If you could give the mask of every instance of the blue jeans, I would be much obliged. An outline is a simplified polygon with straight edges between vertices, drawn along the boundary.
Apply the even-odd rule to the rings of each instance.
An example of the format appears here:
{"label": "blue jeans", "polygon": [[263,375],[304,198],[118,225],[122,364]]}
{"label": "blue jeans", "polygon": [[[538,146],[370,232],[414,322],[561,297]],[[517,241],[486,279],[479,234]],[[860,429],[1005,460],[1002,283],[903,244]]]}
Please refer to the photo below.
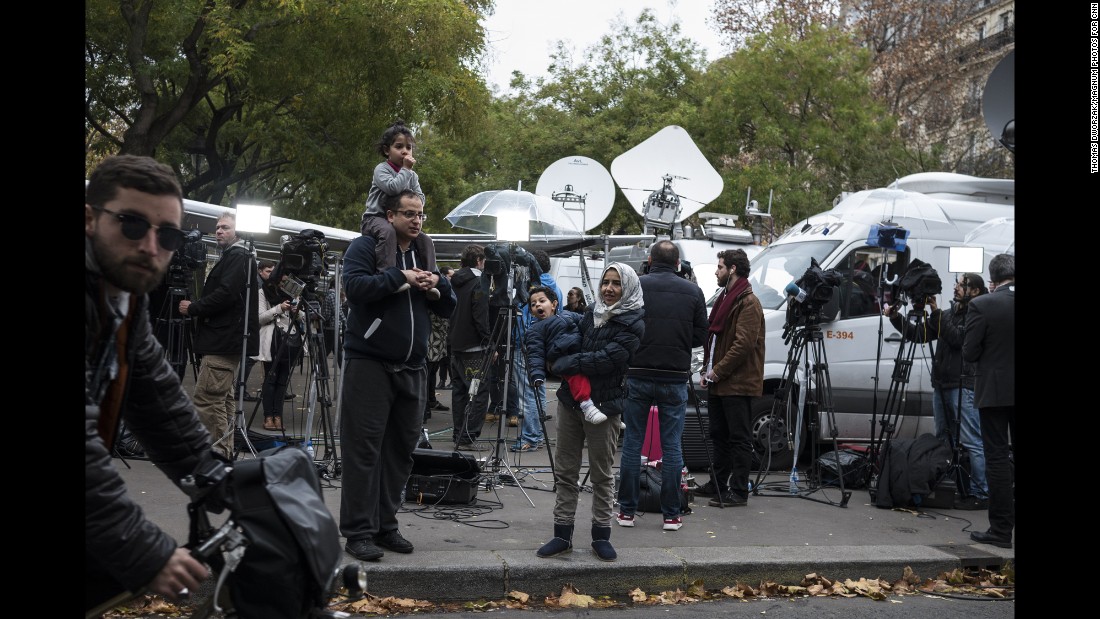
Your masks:
{"label": "blue jeans", "polygon": [[933,411],[936,437],[953,447],[954,443],[953,421],[957,416],[961,423],[959,438],[962,446],[970,457],[970,473],[969,494],[982,500],[988,498],[988,485],[986,477],[986,461],[981,434],[979,411],[974,407],[974,393],[972,389],[962,388],[962,415],[957,415],[960,388],[949,389],[934,388],[933,399]]}
{"label": "blue jeans", "polygon": [[[681,510],[681,496],[680,485],[683,462],[681,443],[688,393],[687,381],[671,383],[627,376],[627,399],[623,414],[623,420],[626,424],[620,466],[621,481],[618,500],[621,512],[626,515],[634,515],[638,504],[641,448],[645,437],[651,406],[657,405],[662,456],[661,475],[661,503],[663,516],[667,519],[679,517]],[[616,423],[613,417],[604,423]]]}
{"label": "blue jeans", "polygon": [[513,368],[513,387],[517,392],[522,394],[521,411],[522,415],[520,432],[516,444],[529,443],[537,446],[544,440],[544,436],[536,400],[536,396],[542,404],[541,410],[546,412],[546,404],[545,387],[541,384],[537,389],[532,385],[526,370],[523,350],[517,349],[514,359]]}

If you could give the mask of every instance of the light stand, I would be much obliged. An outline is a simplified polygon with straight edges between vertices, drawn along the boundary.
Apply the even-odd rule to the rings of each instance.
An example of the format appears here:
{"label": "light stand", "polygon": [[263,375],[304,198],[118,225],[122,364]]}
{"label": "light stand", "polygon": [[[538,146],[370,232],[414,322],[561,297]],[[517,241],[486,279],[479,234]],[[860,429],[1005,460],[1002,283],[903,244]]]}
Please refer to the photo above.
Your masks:
{"label": "light stand", "polygon": [[[215,441],[215,445],[232,437],[238,429],[251,454],[255,457],[257,452],[250,440],[244,418],[245,375],[244,371],[248,354],[248,344],[251,326],[253,322],[251,315],[255,309],[252,305],[252,292],[257,275],[255,243],[251,233],[267,233],[270,228],[270,207],[242,204],[238,204],[236,211],[236,232],[245,242],[249,256],[246,265],[244,312],[240,361],[238,365],[237,398],[234,427],[230,428],[226,435]],[[234,460],[240,449],[233,449]]]}
{"label": "light stand", "polygon": [[[788,321],[786,335],[790,344],[783,378],[776,390],[771,419],[777,419],[784,408],[788,427],[793,427],[795,431],[792,450],[794,454],[787,493],[762,494],[761,489],[763,475],[769,466],[761,466],[752,490],[754,496],[791,496],[846,508],[852,492],[844,488],[843,470],[839,458],[838,434],[832,400],[831,380],[820,327],[821,307],[799,304],[803,309],[789,309],[794,317]],[[841,502],[813,499],[809,495],[821,488],[817,442],[815,438],[818,417],[821,410],[826,413],[838,473]],[[802,491],[797,473],[797,465],[804,411],[810,415],[811,454],[814,471],[808,478],[809,490]],[[795,424],[790,423],[791,410],[795,411]],[[769,440],[768,462],[770,463],[771,440]]]}

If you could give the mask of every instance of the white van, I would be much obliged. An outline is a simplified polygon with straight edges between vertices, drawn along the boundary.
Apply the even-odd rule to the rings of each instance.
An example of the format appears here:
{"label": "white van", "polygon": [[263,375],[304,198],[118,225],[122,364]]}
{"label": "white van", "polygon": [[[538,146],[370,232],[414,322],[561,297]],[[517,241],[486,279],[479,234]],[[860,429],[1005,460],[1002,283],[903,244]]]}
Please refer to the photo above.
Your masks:
{"label": "white van", "polygon": [[[921,173],[905,177],[889,188],[846,194],[831,210],[800,221],[751,260],[750,282],[764,309],[766,329],[765,396],[757,400],[753,413],[754,449],[759,459],[766,457],[768,422],[773,408],[774,392],[783,377],[789,350],[783,336],[789,299],[783,288],[803,275],[813,257],[823,269],[833,269],[842,278],[833,295],[839,309],[834,320],[820,323],[827,362],[838,443],[870,442],[881,437],[883,414],[901,341],[900,335],[880,313],[880,293],[890,292],[883,279],[902,273],[915,258],[932,265],[943,282],[938,304],[946,308],[952,298],[955,274],[948,271],[949,248],[963,245],[967,233],[984,222],[1002,217],[1014,218],[1014,180],[980,178],[948,173]],[[933,430],[930,376],[932,353],[928,347],[907,342],[913,363],[892,438],[911,438]],[[775,420],[771,458],[771,469],[790,469],[794,457],[788,439],[794,437],[794,415]],[[909,231],[904,250],[897,251],[869,242],[873,229],[886,219]],[[816,440],[831,443],[830,420],[826,411],[818,412]],[[991,257],[1006,249],[986,247],[981,273],[985,274]],[[807,419],[801,437],[807,437]]]}

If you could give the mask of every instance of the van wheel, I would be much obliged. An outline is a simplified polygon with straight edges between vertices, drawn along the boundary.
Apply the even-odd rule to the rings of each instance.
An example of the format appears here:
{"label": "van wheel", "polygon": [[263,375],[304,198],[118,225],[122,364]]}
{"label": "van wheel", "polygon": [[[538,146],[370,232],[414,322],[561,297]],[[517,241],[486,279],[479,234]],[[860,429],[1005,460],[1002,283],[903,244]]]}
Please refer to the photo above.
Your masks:
{"label": "van wheel", "polygon": [[768,470],[789,470],[793,462],[793,453],[788,444],[788,429],[783,409],[778,409],[773,417],[773,397],[762,397],[756,399],[752,407],[751,431],[753,438],[753,470],[762,470],[766,466]]}

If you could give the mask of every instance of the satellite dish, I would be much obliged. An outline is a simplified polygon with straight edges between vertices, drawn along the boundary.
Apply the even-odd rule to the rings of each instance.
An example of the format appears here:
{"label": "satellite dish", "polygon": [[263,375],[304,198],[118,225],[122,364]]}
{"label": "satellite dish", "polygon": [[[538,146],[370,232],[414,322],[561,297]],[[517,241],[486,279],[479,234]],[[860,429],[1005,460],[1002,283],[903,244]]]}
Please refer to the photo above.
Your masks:
{"label": "satellite dish", "polygon": [[548,197],[562,205],[579,230],[586,232],[599,226],[610,214],[615,198],[615,187],[611,175],[599,162],[585,156],[571,156],[559,160],[550,165],[541,175],[536,185],[535,194]]}
{"label": "satellite dish", "polygon": [[1014,50],[1011,50],[995,67],[987,80],[982,99],[983,114],[988,128],[994,139],[1014,153],[1015,149],[1014,134]]}
{"label": "satellite dish", "polygon": [[655,192],[661,192],[666,186],[673,191],[678,199],[678,211],[671,219],[673,223],[678,223],[690,216],[718,197],[723,189],[723,179],[711,165],[684,129],[678,126],[669,126],[612,160],[611,175],[636,212],[645,218],[646,203]]}

